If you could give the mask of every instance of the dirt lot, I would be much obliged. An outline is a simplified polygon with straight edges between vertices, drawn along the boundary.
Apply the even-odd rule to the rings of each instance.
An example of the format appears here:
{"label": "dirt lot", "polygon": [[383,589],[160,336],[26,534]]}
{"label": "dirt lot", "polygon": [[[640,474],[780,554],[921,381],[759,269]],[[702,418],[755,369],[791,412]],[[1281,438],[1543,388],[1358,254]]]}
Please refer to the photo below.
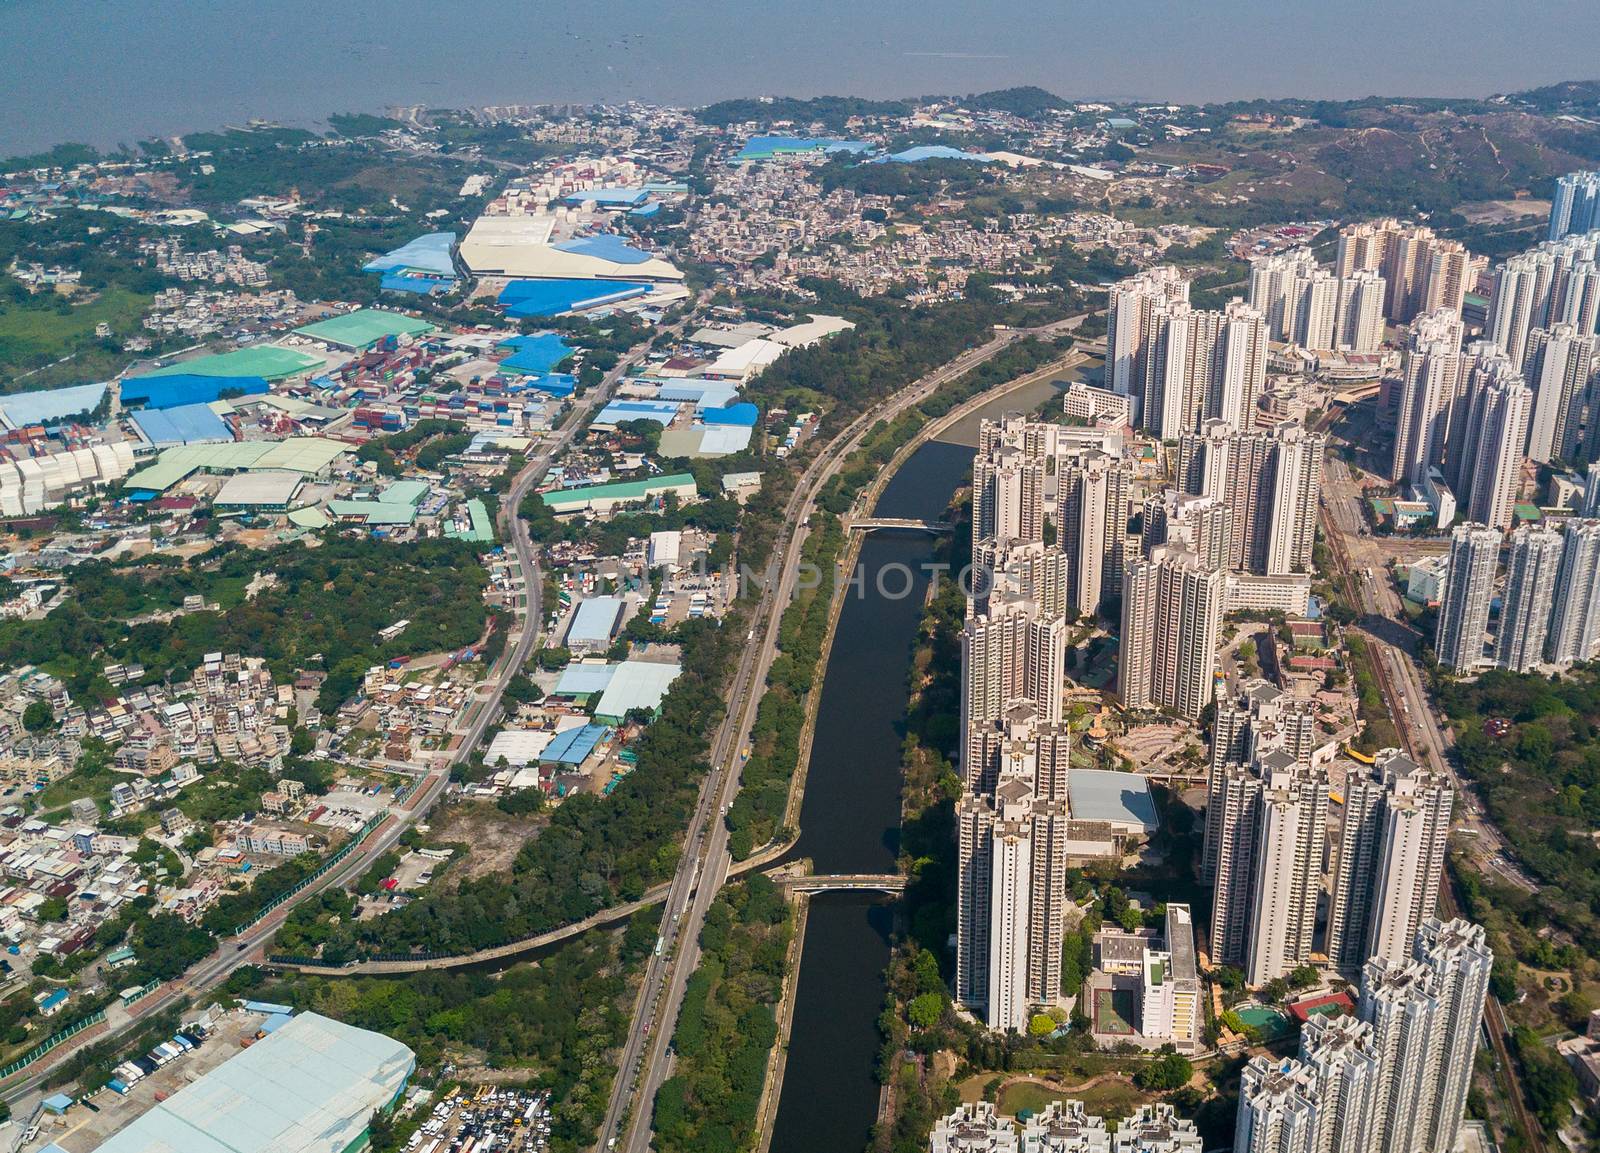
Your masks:
{"label": "dirt lot", "polygon": [[429,839],[435,842],[463,843],[471,847],[465,859],[453,862],[441,880],[452,887],[462,881],[509,869],[524,842],[532,837],[543,824],[543,818],[516,817],[501,812],[492,801],[470,800],[442,807],[431,825]]}

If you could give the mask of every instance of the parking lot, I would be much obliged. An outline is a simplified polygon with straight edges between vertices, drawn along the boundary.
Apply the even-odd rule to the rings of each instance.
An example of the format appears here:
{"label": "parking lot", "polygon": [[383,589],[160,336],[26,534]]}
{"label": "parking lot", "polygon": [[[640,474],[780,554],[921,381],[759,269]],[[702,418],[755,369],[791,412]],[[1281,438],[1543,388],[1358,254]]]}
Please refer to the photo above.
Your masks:
{"label": "parking lot", "polygon": [[407,1153],[538,1153],[548,1148],[550,1137],[549,1097],[547,1093],[485,1086],[479,1089],[456,1092],[434,1104],[430,1117],[413,1136],[407,1146]]}
{"label": "parking lot", "polygon": [[[242,1042],[255,1037],[267,1018],[264,1014],[235,1011],[212,1016],[214,1027],[198,1047],[169,1061],[130,1086],[125,1096],[105,1087],[87,1097],[88,1104],[76,1103],[59,1116],[42,1114],[36,1139],[21,1147],[21,1153],[33,1153],[53,1141],[68,1153],[92,1153],[99,1145],[150,1109],[156,1103],[158,1093],[164,1099],[241,1052]],[[131,1049],[119,1055],[125,1059],[141,1056],[142,1052]],[[196,1013],[192,1019],[199,1020],[203,1015]]]}

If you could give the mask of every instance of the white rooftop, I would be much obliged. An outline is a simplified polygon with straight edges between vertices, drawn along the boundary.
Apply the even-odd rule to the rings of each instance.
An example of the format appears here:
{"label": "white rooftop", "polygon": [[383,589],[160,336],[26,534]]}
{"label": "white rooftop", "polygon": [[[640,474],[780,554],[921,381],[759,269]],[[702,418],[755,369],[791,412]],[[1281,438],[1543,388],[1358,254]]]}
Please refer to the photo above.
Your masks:
{"label": "white rooftop", "polygon": [[312,1013],[302,1013],[259,1042],[154,1107],[100,1146],[99,1153],[343,1153],[366,1129],[373,1111],[390,1103],[401,1092],[416,1063],[411,1049],[384,1035],[350,1026]]}

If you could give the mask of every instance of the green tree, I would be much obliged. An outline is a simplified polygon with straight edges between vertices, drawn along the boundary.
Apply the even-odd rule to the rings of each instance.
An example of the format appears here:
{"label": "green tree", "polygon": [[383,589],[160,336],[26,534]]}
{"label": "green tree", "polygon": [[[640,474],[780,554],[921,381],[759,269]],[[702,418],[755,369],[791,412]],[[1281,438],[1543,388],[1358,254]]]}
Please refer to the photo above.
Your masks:
{"label": "green tree", "polygon": [[1135,1083],[1145,1090],[1158,1092],[1178,1089],[1187,1084],[1193,1074],[1193,1066],[1187,1058],[1175,1052],[1164,1052],[1160,1057],[1139,1069],[1134,1076]]}
{"label": "green tree", "polygon": [[926,993],[915,997],[909,1004],[907,1010],[908,1020],[913,1027],[920,1029],[928,1029],[937,1024],[941,1018],[944,1006],[943,997],[937,993]]}
{"label": "green tree", "polygon": [[48,702],[42,699],[35,699],[28,704],[24,710],[22,719],[25,728],[32,733],[39,733],[49,730],[54,726],[55,720],[52,708]]}

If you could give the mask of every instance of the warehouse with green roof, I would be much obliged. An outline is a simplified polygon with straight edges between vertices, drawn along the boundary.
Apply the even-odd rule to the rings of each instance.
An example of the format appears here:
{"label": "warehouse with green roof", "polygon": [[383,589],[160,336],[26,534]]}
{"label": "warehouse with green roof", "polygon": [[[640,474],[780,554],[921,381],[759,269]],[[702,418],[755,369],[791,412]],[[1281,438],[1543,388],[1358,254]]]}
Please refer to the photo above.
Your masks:
{"label": "warehouse with green roof", "polygon": [[351,451],[351,446],[339,441],[318,437],[293,437],[279,442],[253,441],[184,445],[164,450],[155,462],[136,472],[125,481],[125,487],[132,491],[163,492],[198,472],[229,473],[247,470],[280,470],[315,476],[328,468],[341,455]]}
{"label": "warehouse with green roof", "polygon": [[437,326],[427,321],[397,313],[374,309],[361,309],[354,312],[338,315],[295,329],[295,334],[343,349],[364,352],[387,337],[412,337],[434,331]]}
{"label": "warehouse with green roof", "polygon": [[338,520],[376,526],[402,526],[411,524],[415,519],[419,507],[431,490],[427,482],[415,480],[398,480],[391,483],[374,498],[364,499],[334,500],[328,502],[328,512]]}
{"label": "warehouse with green roof", "polygon": [[271,381],[284,379],[321,367],[324,362],[322,358],[291,349],[270,345],[244,347],[227,353],[207,355],[183,361],[143,374],[145,378],[183,375],[221,377],[258,377]]}
{"label": "warehouse with green roof", "polygon": [[541,494],[541,499],[556,515],[583,512],[606,515],[623,506],[641,504],[669,495],[675,495],[681,500],[693,499],[698,494],[693,474],[678,473],[634,481],[619,482],[576,488],[549,491]]}

